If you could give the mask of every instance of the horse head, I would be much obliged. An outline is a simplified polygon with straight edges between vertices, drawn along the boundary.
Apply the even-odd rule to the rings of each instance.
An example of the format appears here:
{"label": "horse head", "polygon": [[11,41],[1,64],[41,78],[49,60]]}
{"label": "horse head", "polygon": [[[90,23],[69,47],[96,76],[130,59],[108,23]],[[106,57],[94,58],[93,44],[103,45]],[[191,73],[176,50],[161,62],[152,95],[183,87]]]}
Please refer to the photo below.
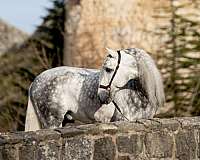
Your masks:
{"label": "horse head", "polygon": [[130,49],[126,49],[115,51],[107,48],[108,53],[105,59],[100,72],[99,86],[98,91],[98,96],[102,104],[107,104],[111,102],[115,98],[115,94],[119,91],[123,89],[130,89],[137,90],[141,96],[145,97],[150,105],[157,110],[157,108],[163,105],[165,99],[164,94],[163,85],[161,76],[153,60],[150,55],[145,52],[144,50],[136,48],[132,48]]}

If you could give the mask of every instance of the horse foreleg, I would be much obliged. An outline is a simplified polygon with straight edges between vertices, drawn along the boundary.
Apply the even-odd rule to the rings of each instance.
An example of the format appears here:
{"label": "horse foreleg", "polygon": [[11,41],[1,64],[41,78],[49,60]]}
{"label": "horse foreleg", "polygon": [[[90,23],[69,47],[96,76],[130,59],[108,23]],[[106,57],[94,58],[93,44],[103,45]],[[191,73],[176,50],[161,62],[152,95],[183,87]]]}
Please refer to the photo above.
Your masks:
{"label": "horse foreleg", "polygon": [[28,105],[26,115],[25,127],[25,131],[33,131],[41,129],[40,123],[34,108],[32,103],[30,99],[30,96],[28,100]]}
{"label": "horse foreleg", "polygon": [[110,104],[105,104],[100,107],[94,114],[94,117],[97,122],[101,122],[105,123],[110,122],[115,112],[115,107],[113,103],[108,103]]}

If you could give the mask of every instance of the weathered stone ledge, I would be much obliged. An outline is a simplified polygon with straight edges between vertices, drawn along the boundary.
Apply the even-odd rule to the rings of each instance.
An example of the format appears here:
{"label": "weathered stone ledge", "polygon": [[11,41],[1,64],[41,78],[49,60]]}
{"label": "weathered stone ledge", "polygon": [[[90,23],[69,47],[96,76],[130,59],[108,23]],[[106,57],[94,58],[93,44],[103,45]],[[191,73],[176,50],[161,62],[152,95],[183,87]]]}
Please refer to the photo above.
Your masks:
{"label": "weathered stone ledge", "polygon": [[199,140],[200,132],[200,117],[185,117],[183,118],[162,119],[140,120],[136,122],[119,122],[104,124],[92,124],[59,128],[52,130],[41,130],[34,132],[0,133],[0,160],[35,160],[44,159],[69,160],[73,159],[82,160],[115,160],[144,159],[151,159],[155,160],[160,159],[200,159],[200,138]]}

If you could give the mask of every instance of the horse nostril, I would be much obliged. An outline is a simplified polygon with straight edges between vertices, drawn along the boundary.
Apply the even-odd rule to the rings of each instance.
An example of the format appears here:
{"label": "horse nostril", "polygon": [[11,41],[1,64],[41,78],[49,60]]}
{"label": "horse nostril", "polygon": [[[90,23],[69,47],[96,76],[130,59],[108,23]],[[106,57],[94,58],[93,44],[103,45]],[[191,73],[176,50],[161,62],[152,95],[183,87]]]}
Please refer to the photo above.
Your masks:
{"label": "horse nostril", "polygon": [[110,95],[109,97],[109,92],[107,91],[101,91],[98,93],[98,97],[99,99],[101,104],[108,104],[109,103]]}

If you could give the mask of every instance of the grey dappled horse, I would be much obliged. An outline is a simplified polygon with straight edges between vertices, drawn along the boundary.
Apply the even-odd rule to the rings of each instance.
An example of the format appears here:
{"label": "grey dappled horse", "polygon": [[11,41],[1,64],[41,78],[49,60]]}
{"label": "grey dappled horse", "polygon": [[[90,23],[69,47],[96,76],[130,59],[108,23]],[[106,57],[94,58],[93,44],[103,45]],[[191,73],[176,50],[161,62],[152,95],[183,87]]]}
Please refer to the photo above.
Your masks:
{"label": "grey dappled horse", "polygon": [[136,48],[129,49],[126,49],[115,51],[108,49],[108,53],[100,70],[89,69],[68,67],[67,66],[50,69],[38,75],[30,87],[29,92],[29,98],[26,118],[25,131],[42,129],[43,128],[54,128],[64,126],[69,123],[73,123],[75,121],[79,121],[84,123],[105,122],[124,120],[132,121],[137,119],[146,118],[144,119],[153,118],[158,108],[164,104],[164,94],[162,80],[159,72],[152,58],[143,50]]}

